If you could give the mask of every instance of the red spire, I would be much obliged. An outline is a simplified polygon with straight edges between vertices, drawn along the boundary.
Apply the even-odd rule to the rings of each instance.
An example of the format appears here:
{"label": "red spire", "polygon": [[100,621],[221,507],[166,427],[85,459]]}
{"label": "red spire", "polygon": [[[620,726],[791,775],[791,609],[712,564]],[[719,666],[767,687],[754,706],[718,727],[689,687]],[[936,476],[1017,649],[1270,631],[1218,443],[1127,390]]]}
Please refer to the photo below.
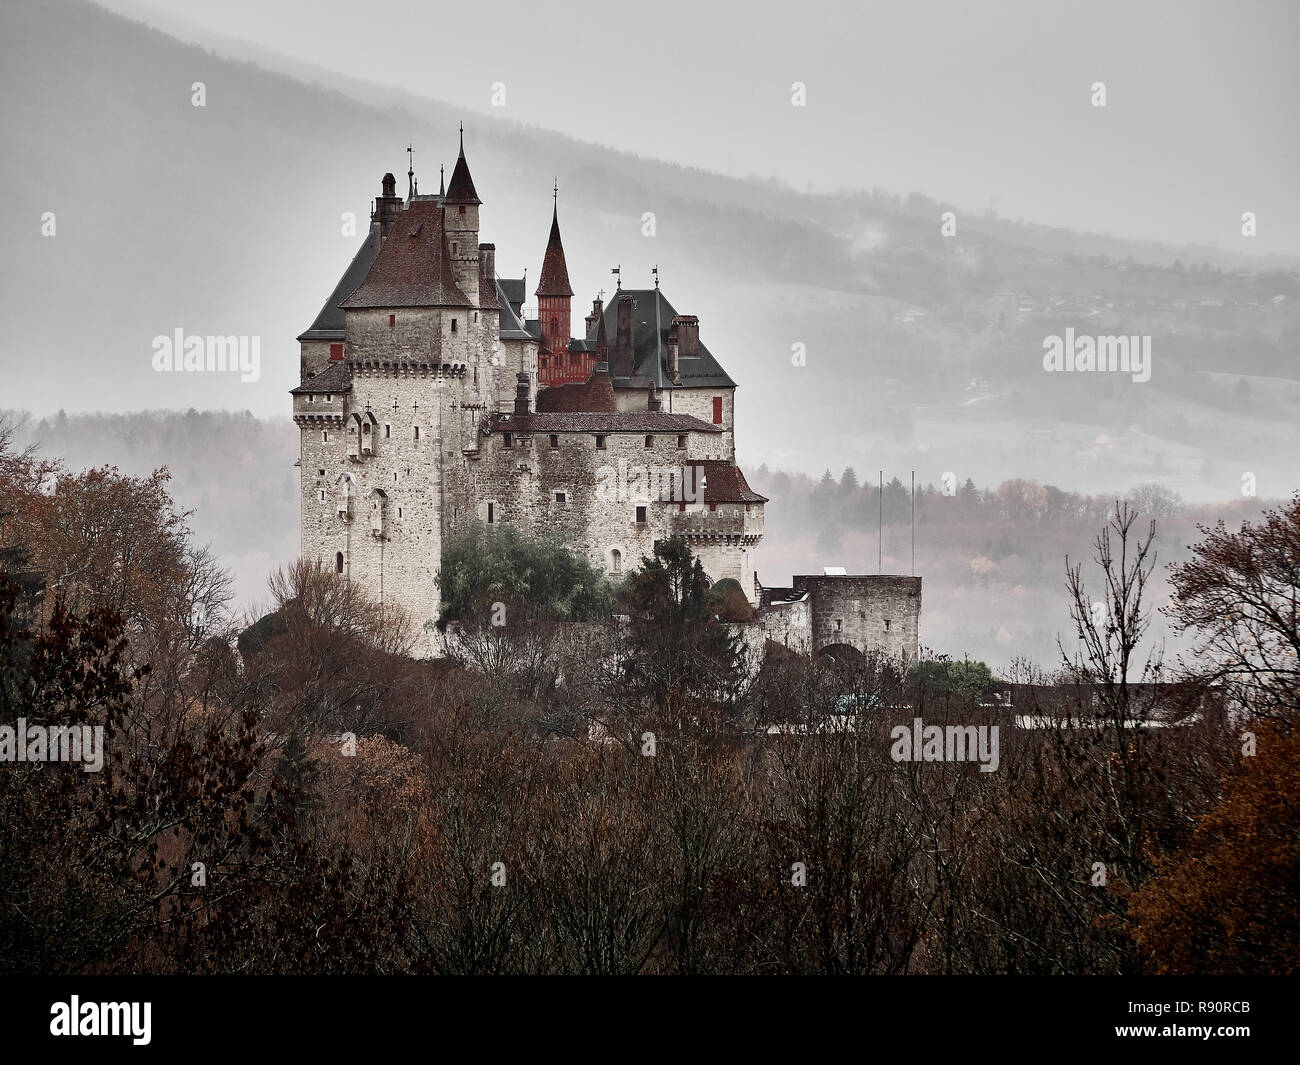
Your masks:
{"label": "red spire", "polygon": [[573,293],[568,278],[566,261],[558,224],[558,206],[553,211],[553,219],[536,295],[540,297],[572,297]]}

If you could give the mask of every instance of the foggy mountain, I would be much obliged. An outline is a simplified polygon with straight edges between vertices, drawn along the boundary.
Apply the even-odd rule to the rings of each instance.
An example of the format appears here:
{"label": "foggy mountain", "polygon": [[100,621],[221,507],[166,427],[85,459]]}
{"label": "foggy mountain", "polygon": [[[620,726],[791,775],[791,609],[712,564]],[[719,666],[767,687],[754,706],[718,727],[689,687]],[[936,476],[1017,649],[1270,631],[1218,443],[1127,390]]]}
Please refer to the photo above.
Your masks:
{"label": "foggy mountain", "polygon": [[[699,314],[704,337],[738,382],[741,460],[817,474],[828,464],[937,480],[946,471],[984,483],[1025,476],[1085,491],[1118,491],[1156,479],[1194,500],[1234,497],[1244,473],[1253,473],[1263,495],[1285,495],[1295,472],[1285,435],[1300,413],[1298,286],[1294,270],[1197,261],[1192,252],[1013,223],[925,199],[872,192],[812,196],[772,181],[740,181],[691,170],[689,143],[676,161],[648,160],[494,118],[469,116],[465,147],[485,206],[483,240],[495,241],[501,275],[537,274],[545,242],[552,177],[558,177],[560,212],[579,313],[619,263],[628,287],[646,285],[654,264],[679,312]],[[296,335],[309,323],[355,249],[342,217],[352,211],[359,232],[385,169],[405,180],[406,144],[414,143],[416,176],[427,192],[437,181],[437,162],[455,159],[458,112],[410,97],[406,108],[377,106],[346,93],[224,58],[78,0],[6,6],[0,15],[1,87],[13,113],[40,117],[10,129],[0,182],[9,248],[0,282],[6,324],[6,405],[35,411],[221,408],[282,414],[297,373]],[[151,340],[176,331],[260,337],[260,379],[154,373]],[[1143,384],[1106,374],[1044,373],[1043,338],[1068,330],[1091,335],[1151,336],[1151,379]],[[621,109],[598,120],[656,124],[669,116]],[[945,209],[956,213],[954,236],[939,232]],[[55,236],[42,235],[44,212],[54,213]],[[203,83],[204,107],[193,106],[194,83]]]}

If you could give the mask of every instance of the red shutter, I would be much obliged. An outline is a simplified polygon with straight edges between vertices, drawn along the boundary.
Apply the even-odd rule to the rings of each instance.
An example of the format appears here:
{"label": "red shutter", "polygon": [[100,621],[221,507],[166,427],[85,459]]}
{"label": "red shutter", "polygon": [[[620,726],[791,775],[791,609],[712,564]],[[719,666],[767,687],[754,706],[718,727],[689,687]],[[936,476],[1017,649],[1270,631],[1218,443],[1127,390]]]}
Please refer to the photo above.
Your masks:
{"label": "red shutter", "polygon": [[344,348],[343,344],[330,344],[330,360],[342,360],[344,356]]}
{"label": "red shutter", "polygon": [[723,402],[722,397],[713,397],[713,424],[723,424]]}

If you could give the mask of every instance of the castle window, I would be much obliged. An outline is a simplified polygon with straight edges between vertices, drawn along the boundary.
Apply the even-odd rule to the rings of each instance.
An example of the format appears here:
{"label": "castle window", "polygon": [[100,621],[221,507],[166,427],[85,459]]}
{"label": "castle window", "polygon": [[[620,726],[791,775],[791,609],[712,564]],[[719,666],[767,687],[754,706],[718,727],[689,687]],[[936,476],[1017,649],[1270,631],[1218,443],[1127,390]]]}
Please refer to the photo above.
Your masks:
{"label": "castle window", "polygon": [[567,493],[564,491],[555,491],[554,496],[555,503],[564,504],[567,502]]}
{"label": "castle window", "polygon": [[606,446],[606,437],[603,435],[596,435],[595,440],[595,445],[598,450],[604,450]]}
{"label": "castle window", "polygon": [[452,253],[454,257],[457,254],[458,250],[458,244],[454,242],[452,244]]}
{"label": "castle window", "polygon": [[458,214],[462,215],[466,213],[466,209],[464,205],[460,205],[458,209]]}
{"label": "castle window", "polygon": [[717,503],[709,503],[709,512],[716,512],[717,508]]}
{"label": "castle window", "polygon": [[329,442],[328,430],[322,430],[322,442]]}
{"label": "castle window", "polygon": [[679,512],[686,512],[686,502],[679,502]]}
{"label": "castle window", "polygon": [[712,401],[713,409],[713,413],[712,420],[713,424],[723,424],[723,399],[719,396],[715,396]]}
{"label": "castle window", "polygon": [[508,449],[512,447],[512,433],[506,431],[503,435],[503,447]]}
{"label": "castle window", "polygon": [[322,468],[318,468],[318,476],[323,477],[326,475],[326,470]]}
{"label": "castle window", "polygon": [[402,506],[398,506],[398,516],[400,519],[403,515],[403,510]]}
{"label": "castle window", "polygon": [[330,360],[342,360],[344,356],[343,343],[330,344],[329,354]]}
{"label": "castle window", "polygon": [[418,442],[420,438],[420,429],[418,425],[413,427],[413,437],[414,441]]}
{"label": "castle window", "polygon": [[478,318],[478,311],[474,312],[473,321],[477,324],[479,319]]}
{"label": "castle window", "polygon": [[389,439],[390,437],[391,423],[385,423],[384,430],[384,438]]}
{"label": "castle window", "polygon": [[647,520],[647,512],[648,508],[645,506],[637,506],[635,509],[635,519],[637,524],[646,524]]}
{"label": "castle window", "polygon": [[453,318],[451,320],[451,332],[456,334],[457,330],[457,319]]}
{"label": "castle window", "polygon": [[325,502],[325,490],[321,488],[318,492],[318,502]]}
{"label": "castle window", "polygon": [[342,552],[337,552],[335,560],[335,572],[338,574],[342,574],[344,570],[344,557]]}
{"label": "castle window", "polygon": [[393,474],[394,483],[398,483],[398,474],[395,470]]}
{"label": "castle window", "polygon": [[687,444],[687,438],[685,434],[679,434],[677,438],[677,446],[680,450],[686,448]]}
{"label": "castle window", "polygon": [[395,327],[395,314],[389,314],[389,324],[390,328]]}
{"label": "castle window", "polygon": [[486,506],[486,520],[488,524],[493,524],[495,520],[495,511],[493,502],[488,502]]}
{"label": "castle window", "polygon": [[623,556],[621,551],[614,548],[611,552],[611,568],[613,572],[617,573],[622,571]]}
{"label": "castle window", "polygon": [[654,445],[654,439],[653,435],[646,435],[644,439],[644,447],[648,449],[652,449]]}
{"label": "castle window", "polygon": [[550,448],[555,449],[559,448],[559,439],[558,434],[549,434],[549,442]]}
{"label": "castle window", "polygon": [[885,631],[889,633],[891,626],[891,619],[885,619],[884,622]]}
{"label": "castle window", "polygon": [[836,632],[842,632],[842,619],[836,619],[835,624],[836,628]]}
{"label": "castle window", "polygon": [[332,394],[325,394],[325,402],[332,402]]}

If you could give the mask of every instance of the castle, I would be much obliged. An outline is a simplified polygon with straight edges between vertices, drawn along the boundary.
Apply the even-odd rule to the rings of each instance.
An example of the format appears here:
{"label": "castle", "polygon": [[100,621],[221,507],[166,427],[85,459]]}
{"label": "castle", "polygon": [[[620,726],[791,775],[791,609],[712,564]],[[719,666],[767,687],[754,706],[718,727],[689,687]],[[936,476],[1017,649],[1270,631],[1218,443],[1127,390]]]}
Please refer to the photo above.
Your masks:
{"label": "castle", "polygon": [[438,573],[444,542],[469,523],[513,526],[530,535],[556,534],[613,577],[638,565],[659,540],[682,535],[712,581],[734,578],[762,615],[768,635],[807,653],[838,642],[851,647],[879,640],[915,654],[920,578],[910,590],[914,617],[876,618],[869,639],[835,641],[826,610],[847,614],[854,631],[881,609],[878,597],[862,592],[839,604],[825,577],[797,578],[795,588],[764,591],[755,575],[754,552],[763,534],[765,497],[752,490],[735,460],[734,382],[701,340],[698,317],[679,313],[659,289],[618,289],[609,305],[595,297],[581,336],[573,337],[573,297],[555,203],[537,289],[537,319],[524,319],[525,282],[496,276],[494,244],[480,242],[480,201],[465,154],[462,129],[460,152],[450,178],[436,195],[420,195],[409,170],[407,198],[398,197],[394,175],[385,173],[366,237],[311,326],[301,336],[300,385],[292,390],[294,420],[300,429],[301,556],[322,561],[381,600],[401,605],[421,627],[439,614]]}

